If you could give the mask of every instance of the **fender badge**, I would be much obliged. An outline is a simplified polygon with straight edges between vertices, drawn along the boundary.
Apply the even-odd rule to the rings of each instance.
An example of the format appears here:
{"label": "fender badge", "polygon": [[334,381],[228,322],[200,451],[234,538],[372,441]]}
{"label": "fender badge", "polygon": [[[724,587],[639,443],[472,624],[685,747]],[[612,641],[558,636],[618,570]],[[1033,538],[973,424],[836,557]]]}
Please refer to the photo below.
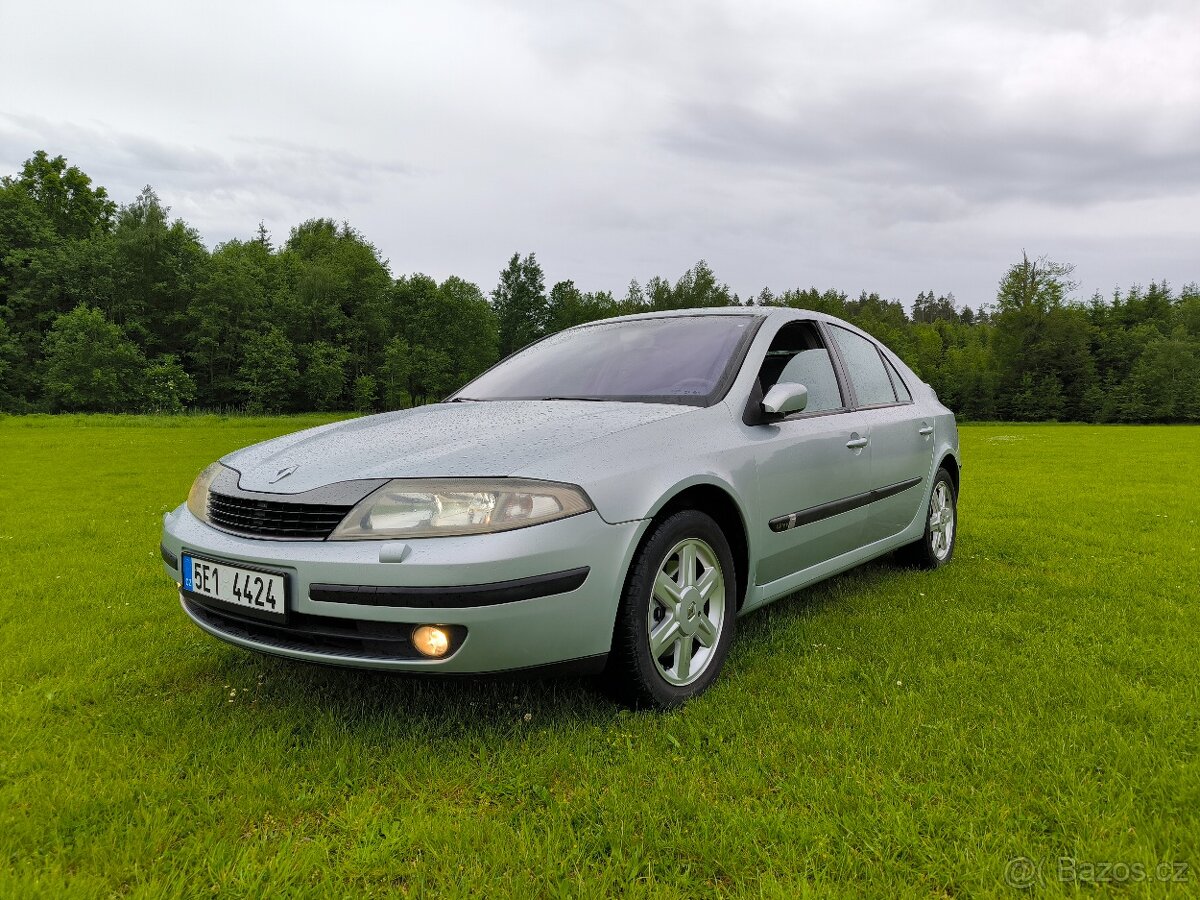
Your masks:
{"label": "fender badge", "polygon": [[292,465],[280,469],[268,482],[270,485],[278,482],[289,476],[297,470],[298,466],[296,465]]}

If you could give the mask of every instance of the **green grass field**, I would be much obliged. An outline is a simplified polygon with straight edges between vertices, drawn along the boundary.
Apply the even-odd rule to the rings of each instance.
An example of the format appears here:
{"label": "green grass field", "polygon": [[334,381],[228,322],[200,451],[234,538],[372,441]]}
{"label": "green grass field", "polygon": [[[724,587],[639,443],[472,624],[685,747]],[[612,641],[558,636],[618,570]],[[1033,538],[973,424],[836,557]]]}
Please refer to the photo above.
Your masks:
{"label": "green grass field", "polygon": [[[861,894],[885,897],[1007,894],[1006,861],[1029,856],[1044,893],[1196,894],[1200,879],[1200,429],[1181,427],[966,426],[960,539],[954,564],[934,575],[902,570],[883,560],[743,618],[730,662],[712,691],[681,710],[666,715],[617,709],[581,681],[440,681],[331,670],[253,655],[208,638],[186,620],[157,556],[161,514],[182,500],[196,471],[228,450],[314,423],[317,419],[35,417],[0,419],[0,896],[592,896],[627,892],[646,896]],[[1028,877],[1018,862],[1008,881]]]}

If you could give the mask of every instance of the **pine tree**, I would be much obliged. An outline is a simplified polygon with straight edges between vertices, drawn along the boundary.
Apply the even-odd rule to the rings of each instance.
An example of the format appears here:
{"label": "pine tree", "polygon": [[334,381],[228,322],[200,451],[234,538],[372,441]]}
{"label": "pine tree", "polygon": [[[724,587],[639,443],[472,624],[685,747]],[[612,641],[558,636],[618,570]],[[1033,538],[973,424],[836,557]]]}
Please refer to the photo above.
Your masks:
{"label": "pine tree", "polygon": [[544,285],[544,274],[533,252],[522,259],[518,253],[514,253],[505,269],[501,271],[499,284],[492,293],[492,304],[497,316],[499,328],[499,354],[503,357],[542,337],[546,332],[549,319],[549,307]]}

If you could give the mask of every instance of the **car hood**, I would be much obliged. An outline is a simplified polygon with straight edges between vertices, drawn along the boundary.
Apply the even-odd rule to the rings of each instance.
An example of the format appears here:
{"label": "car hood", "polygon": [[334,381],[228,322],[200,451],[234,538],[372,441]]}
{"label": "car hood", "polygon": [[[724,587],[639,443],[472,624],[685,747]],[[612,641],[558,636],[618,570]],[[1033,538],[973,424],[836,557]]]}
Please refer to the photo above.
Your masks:
{"label": "car hood", "polygon": [[672,404],[572,401],[491,401],[485,402],[441,403],[327,425],[275,439],[231,454],[221,461],[239,472],[241,489],[285,494],[298,493],[339,481],[374,478],[507,476],[537,461],[544,461],[580,445],[665,418],[694,411],[694,407]]}

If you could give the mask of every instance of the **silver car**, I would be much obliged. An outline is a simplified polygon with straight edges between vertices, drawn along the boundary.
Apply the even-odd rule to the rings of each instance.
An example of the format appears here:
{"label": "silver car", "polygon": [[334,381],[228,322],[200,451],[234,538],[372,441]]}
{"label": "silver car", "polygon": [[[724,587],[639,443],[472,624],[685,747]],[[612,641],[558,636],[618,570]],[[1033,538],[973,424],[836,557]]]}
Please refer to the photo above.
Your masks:
{"label": "silver car", "polygon": [[946,564],[953,554],[961,461],[955,417],[897,356],[852,324],[818,313],[780,307],[669,311],[611,319],[560,331],[505,359],[442,403],[321,426],[234,452],[200,473],[185,504],[165,516],[161,553],[188,616],[208,634],[249,649],[313,662],[423,673],[481,673],[520,669],[602,671],[608,684],[632,705],[670,707],[698,694],[717,677],[741,614],[893,550],[929,569]]}

